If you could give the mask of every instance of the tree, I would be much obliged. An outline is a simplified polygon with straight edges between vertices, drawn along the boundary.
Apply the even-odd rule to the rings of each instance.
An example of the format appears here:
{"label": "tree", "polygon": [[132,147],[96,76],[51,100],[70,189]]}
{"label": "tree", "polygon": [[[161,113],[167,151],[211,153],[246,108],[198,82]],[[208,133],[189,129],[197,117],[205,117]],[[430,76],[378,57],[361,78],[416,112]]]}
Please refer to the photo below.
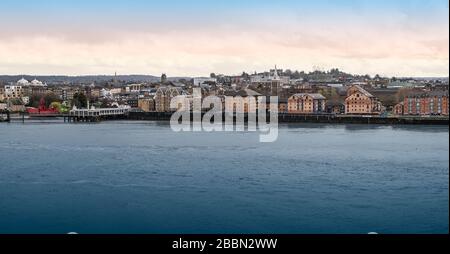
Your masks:
{"label": "tree", "polygon": [[301,75],[297,69],[292,75],[291,78],[296,79],[300,79],[301,77]]}
{"label": "tree", "polygon": [[45,105],[47,108],[51,106],[50,105],[54,102],[61,102],[60,98],[56,95],[55,94],[50,92],[50,93],[45,94],[44,97]]}
{"label": "tree", "polygon": [[52,102],[49,107],[50,108],[55,109],[59,112],[63,111],[62,110],[62,106],[60,102]]}
{"label": "tree", "polygon": [[13,98],[9,99],[9,102],[13,105],[23,105],[23,103],[21,99],[19,98]]}
{"label": "tree", "polygon": [[244,71],[241,75],[241,77],[245,78],[246,79],[247,79],[251,76],[245,72]]}
{"label": "tree", "polygon": [[291,77],[292,75],[292,71],[289,69],[287,69],[284,71],[284,75],[287,76]]}
{"label": "tree", "polygon": [[42,96],[34,94],[30,96],[28,106],[36,108],[40,107],[39,106],[40,101],[41,97]]}
{"label": "tree", "polygon": [[210,78],[216,78],[216,74],[215,73],[211,73],[210,76]]}
{"label": "tree", "polygon": [[82,93],[75,93],[72,100],[71,104],[76,106],[78,108],[86,108],[87,106],[87,97]]}
{"label": "tree", "polygon": [[167,82],[167,76],[164,72],[161,76],[161,83],[163,83]]}
{"label": "tree", "polygon": [[102,99],[93,105],[96,107],[99,108],[107,108],[111,107],[111,103],[113,102],[108,99],[104,98]]}
{"label": "tree", "polygon": [[335,75],[339,75],[340,74],[340,70],[337,68],[332,68],[329,72],[330,74]]}

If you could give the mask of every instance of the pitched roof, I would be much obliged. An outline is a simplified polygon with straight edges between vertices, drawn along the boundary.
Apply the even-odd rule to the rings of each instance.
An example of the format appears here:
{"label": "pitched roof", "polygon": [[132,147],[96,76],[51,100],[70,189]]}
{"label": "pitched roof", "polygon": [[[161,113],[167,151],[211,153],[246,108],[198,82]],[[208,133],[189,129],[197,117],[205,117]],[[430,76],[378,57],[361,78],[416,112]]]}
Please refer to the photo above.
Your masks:
{"label": "pitched roof", "polygon": [[245,88],[247,89],[242,90],[245,92],[246,96],[261,96],[261,94],[251,89]]}
{"label": "pitched roof", "polygon": [[325,99],[327,98],[322,95],[323,94],[315,93],[298,93],[293,95],[294,96],[301,97],[305,96],[309,96],[313,98],[314,99]]}
{"label": "pitched roof", "polygon": [[412,91],[405,96],[407,97],[448,97],[448,91],[436,90],[434,91]]}
{"label": "pitched roof", "polygon": [[358,91],[364,95],[368,97],[376,97],[374,96],[366,90],[361,87],[362,86],[356,85],[354,85],[349,89],[353,88],[357,88]]}

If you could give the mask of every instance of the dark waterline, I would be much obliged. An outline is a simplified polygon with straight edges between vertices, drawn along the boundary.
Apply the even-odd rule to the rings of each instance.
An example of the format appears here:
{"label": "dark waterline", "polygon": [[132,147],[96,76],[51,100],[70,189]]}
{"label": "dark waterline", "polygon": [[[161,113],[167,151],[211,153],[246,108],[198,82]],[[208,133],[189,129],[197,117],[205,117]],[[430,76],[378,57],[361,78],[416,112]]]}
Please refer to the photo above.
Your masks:
{"label": "dark waterline", "polygon": [[109,122],[94,124],[67,124],[47,122],[0,124],[0,233],[65,233],[75,231],[81,233],[364,233],[375,231],[381,233],[448,233],[449,201],[449,126],[395,126],[295,124],[280,125],[278,142],[268,144],[259,143],[259,133],[173,133],[166,122]]}

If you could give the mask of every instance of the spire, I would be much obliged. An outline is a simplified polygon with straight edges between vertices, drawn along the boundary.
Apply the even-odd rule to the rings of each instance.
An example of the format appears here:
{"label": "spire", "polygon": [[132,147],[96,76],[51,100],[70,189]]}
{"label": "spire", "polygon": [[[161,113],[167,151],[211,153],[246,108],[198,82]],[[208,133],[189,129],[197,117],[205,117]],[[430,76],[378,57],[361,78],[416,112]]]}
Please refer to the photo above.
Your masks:
{"label": "spire", "polygon": [[279,80],[280,78],[278,74],[277,65],[275,65],[274,76],[274,80]]}
{"label": "spire", "polygon": [[281,79],[278,73],[278,70],[276,64],[275,67],[274,73],[272,78],[271,91],[271,95],[274,96],[279,96],[280,91],[279,93],[281,83]]}

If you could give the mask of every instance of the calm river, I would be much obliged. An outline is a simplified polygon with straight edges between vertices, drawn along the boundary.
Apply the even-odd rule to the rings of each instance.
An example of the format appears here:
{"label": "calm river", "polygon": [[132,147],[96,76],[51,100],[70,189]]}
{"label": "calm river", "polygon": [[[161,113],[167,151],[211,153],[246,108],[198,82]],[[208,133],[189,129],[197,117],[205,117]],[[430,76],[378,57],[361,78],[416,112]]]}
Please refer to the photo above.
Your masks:
{"label": "calm river", "polygon": [[173,133],[167,123],[155,122],[106,122],[95,124],[33,123],[0,123],[0,233],[65,233],[74,231],[80,233],[364,233],[375,231],[379,233],[449,233],[449,126],[385,126],[301,124],[280,126],[278,142],[272,143],[258,143],[258,133]]}

